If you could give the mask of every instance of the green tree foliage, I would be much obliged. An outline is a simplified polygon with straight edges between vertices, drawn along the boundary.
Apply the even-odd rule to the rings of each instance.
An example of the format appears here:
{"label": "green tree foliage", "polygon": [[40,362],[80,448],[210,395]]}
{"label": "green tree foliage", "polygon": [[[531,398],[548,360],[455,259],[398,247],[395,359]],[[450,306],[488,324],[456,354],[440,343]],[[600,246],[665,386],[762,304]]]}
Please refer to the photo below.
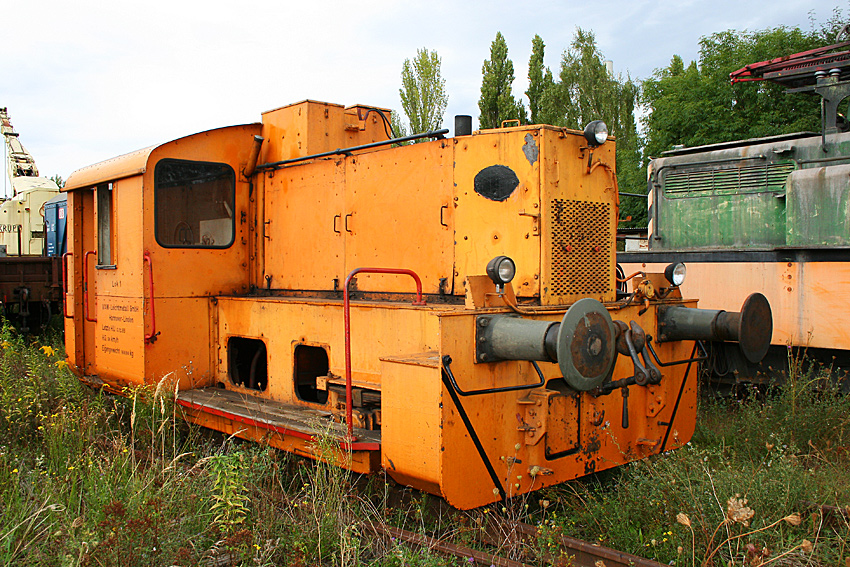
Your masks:
{"label": "green tree foliage", "polygon": [[679,144],[691,147],[706,144],[810,130],[820,131],[819,97],[801,94],[786,94],[784,87],[766,82],[742,82],[731,84],[729,74],[749,64],[799,52],[830,44],[834,39],[834,30],[840,20],[840,11],[832,19],[816,31],[804,32],[798,28],[781,27],[752,32],[724,31],[702,38],[700,42],[699,61],[686,65],[678,55],[673,57],[669,66],[657,71],[642,84],[642,101],[648,109],[644,122],[646,133],[646,155],[655,157]]}
{"label": "green tree foliage", "polygon": [[403,66],[402,75],[402,87],[399,91],[403,109],[409,120],[411,133],[415,134],[440,129],[448,100],[445,88],[445,79],[441,77],[440,68],[441,60],[436,51],[430,51],[423,48],[418,50],[413,60],[406,59]]}
{"label": "green tree foliage", "polygon": [[405,123],[400,113],[392,109],[390,121],[392,130],[394,137],[404,137],[410,134]]}
{"label": "green tree foliage", "polygon": [[[562,57],[558,83],[553,82],[543,90],[539,115],[544,122],[575,129],[581,129],[592,120],[601,119],[608,125],[610,134],[616,137],[617,151],[617,178],[620,191],[630,193],[646,193],[645,175],[641,168],[641,141],[636,130],[635,109],[639,92],[638,86],[628,77],[614,76],[607,70],[602,53],[597,47],[594,34],[578,28],[570,48]],[[621,200],[621,218],[632,217],[631,225],[646,224],[646,203],[644,199],[631,197]]]}
{"label": "green tree foliage", "polygon": [[539,35],[535,35],[532,41],[532,53],[529,62],[528,76],[529,82],[529,86],[525,93],[529,100],[529,118],[531,124],[538,124],[544,122],[544,115],[542,111],[543,94],[554,85],[554,81],[551,71],[545,67],[543,62],[544,58],[545,46],[543,40]]}
{"label": "green tree foliage", "polygon": [[479,125],[482,129],[500,127],[503,120],[510,119],[519,119],[525,123],[525,107],[512,96],[512,84],[515,78],[513,64],[508,57],[508,48],[505,40],[500,31],[496,35],[491,45],[490,59],[484,61],[482,69],[483,78],[479,103]]}

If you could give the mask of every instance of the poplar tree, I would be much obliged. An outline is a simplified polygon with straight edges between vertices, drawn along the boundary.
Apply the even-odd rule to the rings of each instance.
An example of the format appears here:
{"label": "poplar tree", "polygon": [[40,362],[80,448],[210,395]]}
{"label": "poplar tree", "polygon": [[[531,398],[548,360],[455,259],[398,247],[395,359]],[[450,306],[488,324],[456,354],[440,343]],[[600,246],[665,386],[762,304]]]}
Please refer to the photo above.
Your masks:
{"label": "poplar tree", "polygon": [[[559,74],[559,81],[542,92],[541,112],[547,123],[579,130],[592,120],[601,119],[607,124],[610,134],[616,138],[616,158],[617,178],[620,191],[630,193],[646,193],[646,179],[641,167],[641,143],[637,131],[635,113],[639,92],[638,86],[628,77],[616,76],[608,71],[602,54],[597,46],[593,32],[577,28],[571,47],[563,54]],[[632,217],[631,225],[646,224],[646,201],[639,198],[629,198],[621,201],[621,217]]]}
{"label": "poplar tree", "polygon": [[544,67],[544,57],[545,45],[542,39],[539,35],[535,35],[532,41],[532,53],[529,62],[528,76],[529,82],[529,86],[525,93],[529,100],[529,118],[531,124],[536,124],[547,123],[545,115],[543,111],[543,97],[546,90],[553,86],[554,82],[552,74],[549,69]]}
{"label": "poplar tree", "polygon": [[479,103],[479,126],[483,129],[500,127],[503,120],[510,119],[519,119],[525,122],[525,108],[512,96],[512,84],[515,78],[513,64],[508,57],[508,48],[502,33],[498,31],[491,45],[490,58],[484,61],[482,69],[483,78]]}
{"label": "poplar tree", "polygon": [[403,109],[408,118],[411,133],[416,134],[436,130],[441,126],[448,100],[445,90],[445,79],[441,77],[440,68],[441,60],[436,51],[431,51],[424,48],[418,50],[413,60],[405,59],[402,71],[402,87],[399,91]]}

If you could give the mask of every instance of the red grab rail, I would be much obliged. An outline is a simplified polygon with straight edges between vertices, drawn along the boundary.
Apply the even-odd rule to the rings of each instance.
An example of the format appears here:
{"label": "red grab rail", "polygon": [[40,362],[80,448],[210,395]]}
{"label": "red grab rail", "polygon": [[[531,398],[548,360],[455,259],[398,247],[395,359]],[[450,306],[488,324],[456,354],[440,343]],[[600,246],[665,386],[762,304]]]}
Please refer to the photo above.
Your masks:
{"label": "red grab rail", "polygon": [[152,261],[149,252],[145,251],[143,258],[143,262],[148,264],[148,269],[150,293],[151,332],[144,335],[144,339],[146,343],[155,343],[156,337],[159,333],[156,330],[155,305],[154,300],[154,283]]}
{"label": "red grab rail", "polygon": [[69,316],[67,313],[68,278],[68,258],[73,256],[73,252],[65,252],[62,257],[62,273],[63,307],[63,314],[64,318],[73,318],[73,316]]}
{"label": "red grab rail", "polygon": [[417,299],[411,303],[415,305],[426,305],[422,297],[422,287],[421,280],[417,274],[411,270],[405,269],[383,268],[364,268],[353,269],[346,278],[344,285],[344,311],[345,333],[345,361],[346,383],[346,418],[349,443],[356,441],[353,435],[352,389],[351,366],[350,323],[350,307],[349,286],[353,277],[359,273],[393,274],[398,275],[409,275],[415,280],[417,291]]}
{"label": "red grab rail", "polygon": [[87,251],[84,255],[83,287],[84,291],[84,295],[83,299],[84,305],[84,316],[86,321],[91,322],[96,322],[97,318],[90,318],[89,313],[89,289],[88,268],[89,264],[88,260],[91,255],[96,255],[96,251]]}

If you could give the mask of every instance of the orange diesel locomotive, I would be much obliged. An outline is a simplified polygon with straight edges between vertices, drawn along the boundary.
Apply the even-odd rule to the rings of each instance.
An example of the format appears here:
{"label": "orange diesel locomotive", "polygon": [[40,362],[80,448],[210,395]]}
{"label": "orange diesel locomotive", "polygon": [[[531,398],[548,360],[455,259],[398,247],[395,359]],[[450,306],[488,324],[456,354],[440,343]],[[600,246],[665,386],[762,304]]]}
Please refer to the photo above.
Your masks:
{"label": "orange diesel locomotive", "polygon": [[261,441],[301,455],[317,457],[316,436],[331,435],[340,450],[333,460],[360,473],[384,468],[396,481],[442,496],[459,509],[475,507],[680,446],[690,439],[695,426],[697,338],[738,339],[751,357],[763,354],[770,337],[770,308],[759,295],[749,299],[741,313],[700,310],[678,293],[677,275],[641,274],[633,292],[619,299],[615,267],[615,231],[618,215],[614,144],[601,121],[582,132],[540,125],[472,131],[470,118],[459,117],[454,139],[441,131],[418,136],[420,143],[405,145],[390,137],[386,110],[306,101],[263,113],[262,122],[210,130],[122,156],[75,172],[67,181],[70,247],[66,258],[66,342],[68,361],[86,383],[116,391],[125,386],[171,381],[187,419],[222,432]]}

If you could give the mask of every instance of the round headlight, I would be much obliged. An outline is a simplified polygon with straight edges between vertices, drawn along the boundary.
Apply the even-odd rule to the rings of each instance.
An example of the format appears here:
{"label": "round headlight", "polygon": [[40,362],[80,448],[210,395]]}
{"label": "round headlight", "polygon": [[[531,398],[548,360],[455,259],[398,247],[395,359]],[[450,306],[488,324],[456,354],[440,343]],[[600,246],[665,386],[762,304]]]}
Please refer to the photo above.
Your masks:
{"label": "round headlight", "polygon": [[600,120],[594,120],[587,125],[584,130],[584,136],[590,146],[598,146],[604,144],[608,138],[608,129],[606,124]]}
{"label": "round headlight", "polygon": [[667,280],[674,286],[679,286],[684,282],[686,274],[686,268],[684,263],[672,263],[666,267],[664,273]]}
{"label": "round headlight", "polygon": [[495,285],[500,286],[510,282],[514,277],[516,273],[516,267],[514,261],[510,258],[506,256],[497,256],[490,261],[487,266],[486,272]]}

